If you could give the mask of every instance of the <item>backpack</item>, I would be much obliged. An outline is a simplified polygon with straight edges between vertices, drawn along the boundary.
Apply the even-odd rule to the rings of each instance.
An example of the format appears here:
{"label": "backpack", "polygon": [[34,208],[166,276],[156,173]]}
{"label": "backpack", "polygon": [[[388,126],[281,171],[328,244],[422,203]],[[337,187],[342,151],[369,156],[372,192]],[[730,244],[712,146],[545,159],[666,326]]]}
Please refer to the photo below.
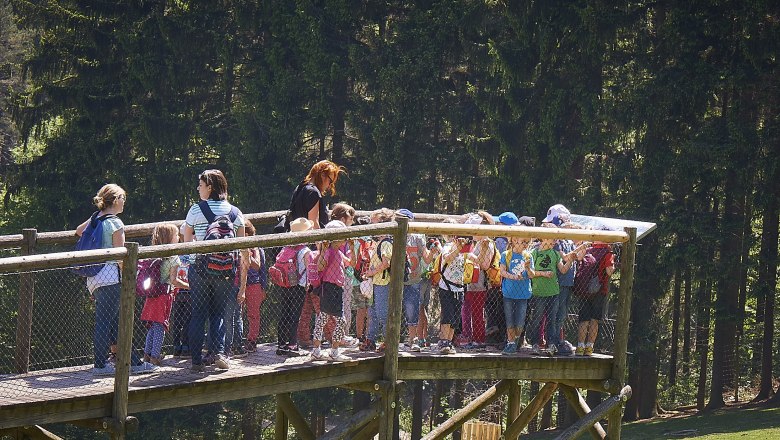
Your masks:
{"label": "backpack", "polygon": [[489,287],[495,287],[501,285],[500,264],[500,254],[494,241],[493,244],[493,254],[490,266],[485,271],[486,279]]}
{"label": "backpack", "polygon": [[[201,209],[201,211],[209,224],[206,230],[204,241],[211,240],[227,239],[236,237],[235,233],[234,224],[238,216],[238,210],[232,205],[229,214],[216,216],[208,205],[207,201],[202,201],[197,204]],[[205,266],[205,272],[210,275],[230,277],[235,276],[235,269],[238,258],[238,250],[224,252],[218,252],[204,255],[202,259]]]}
{"label": "backpack", "polygon": [[306,262],[307,270],[306,269],[307,283],[313,288],[317,288],[321,286],[322,280],[322,275],[318,267],[318,258],[321,251],[312,251],[307,254],[306,258]]}
{"label": "backpack", "polygon": [[274,264],[268,268],[268,273],[273,283],[280,287],[288,288],[293,287],[298,285],[300,280],[301,275],[298,271],[297,256],[304,245],[296,246],[285,246],[277,256]]}
{"label": "backpack", "polygon": [[169,285],[161,281],[161,268],[163,260],[159,258],[140,260],[138,263],[138,271],[136,281],[136,292],[137,296],[145,298],[154,298],[168,293]]}
{"label": "backpack", "polygon": [[[77,251],[99,249],[103,248],[103,224],[104,220],[117,217],[113,214],[106,214],[102,216],[98,216],[99,210],[92,215],[88,224],[76,244],[75,249]],[[74,273],[83,277],[95,277],[103,268],[106,263],[100,263],[83,266],[76,266],[71,269]]]}
{"label": "backpack", "polygon": [[606,270],[605,264],[607,255],[611,253],[609,247],[599,248],[590,247],[582,261],[578,263],[577,270],[575,277],[573,290],[574,294],[586,298],[592,297],[603,291],[607,281]]}
{"label": "backpack", "polygon": [[[411,263],[408,256],[405,251],[404,282],[407,282],[411,273]],[[386,242],[393,243],[393,239],[389,237],[381,239],[377,246],[377,256],[381,262],[382,259],[381,252],[382,243]],[[389,275],[391,267],[387,267],[384,271],[383,277],[387,277]]]}
{"label": "backpack", "polygon": [[437,287],[442,277],[442,271],[441,256],[440,254],[435,257],[430,269],[429,275],[432,286]]}
{"label": "backpack", "polygon": [[354,272],[355,278],[359,281],[363,281],[368,278],[364,273],[369,269],[371,257],[370,252],[370,242],[366,241],[361,241],[357,252],[356,259],[356,263]]}
{"label": "backpack", "polygon": [[465,284],[471,284],[472,282],[476,282],[479,278],[479,271],[480,269],[471,258],[465,257],[464,265],[463,282]]}

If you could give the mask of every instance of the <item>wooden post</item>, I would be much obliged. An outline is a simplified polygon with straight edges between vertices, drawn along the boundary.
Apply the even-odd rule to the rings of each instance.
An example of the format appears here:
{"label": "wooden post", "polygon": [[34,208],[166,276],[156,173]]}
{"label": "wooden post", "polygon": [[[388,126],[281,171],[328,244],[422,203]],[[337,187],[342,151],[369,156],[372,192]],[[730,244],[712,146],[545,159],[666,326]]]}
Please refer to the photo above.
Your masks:
{"label": "wooden post", "polygon": [[422,436],[423,401],[423,388],[424,380],[418,380],[414,382],[413,389],[412,417],[411,436],[411,440],[419,440]]}
{"label": "wooden post", "polygon": [[[517,418],[521,411],[521,389],[519,380],[512,380],[508,393],[508,400],[507,421],[506,426],[510,426]],[[510,440],[515,440],[518,438],[516,437]]]}
{"label": "wooden post", "polygon": [[129,377],[133,337],[136,290],[137,265],[138,261],[138,243],[128,241],[125,245],[128,253],[123,260],[121,282],[121,289],[118,330],[118,343],[114,388],[112,416],[119,424],[119,431],[111,434],[114,439],[124,439],[126,435],[125,425],[128,411],[128,399]]}
{"label": "wooden post", "polygon": [[544,406],[547,402],[552,397],[558,386],[558,383],[546,383],[512,424],[508,426],[503,437],[505,439],[509,439],[518,437],[522,431]]}
{"label": "wooden post", "polygon": [[490,388],[454,414],[449,419],[427,434],[423,439],[426,440],[439,440],[443,439],[455,431],[467,421],[472,418],[485,408],[503,395],[510,387],[511,383],[516,382],[509,380],[502,380]]}
{"label": "wooden post", "polygon": [[[585,401],[581,394],[576,390],[578,389],[563,384],[559,384],[559,387],[566,400],[568,401],[575,412],[580,418],[585,417],[590,412],[590,408]],[[596,422],[594,425],[589,427],[592,438],[600,440],[606,438],[606,433],[600,423]]]}
{"label": "wooden post", "polygon": [[316,437],[312,429],[307,423],[303,415],[298,410],[288,393],[276,395],[278,407],[282,409],[284,412],[288,421],[293,425],[299,438],[303,440],[314,440]]}
{"label": "wooden post", "polygon": [[[14,357],[15,371],[20,374],[29,372],[29,362],[31,343],[31,335],[33,316],[34,282],[34,275],[30,272],[23,272],[18,276],[20,277],[19,298],[15,346],[15,359]],[[21,254],[25,256],[34,254],[37,240],[37,229],[23,229],[23,242],[21,248]]]}
{"label": "wooden post", "polygon": [[396,384],[398,369],[398,346],[400,339],[400,328],[402,312],[402,302],[404,282],[404,270],[406,258],[406,246],[408,226],[408,219],[401,218],[397,219],[398,227],[393,236],[393,248],[391,260],[391,274],[385,346],[383,378],[391,384],[382,397],[383,403],[380,418],[379,440],[392,440],[395,431],[394,418],[396,403]]}
{"label": "wooden post", "polygon": [[287,440],[288,436],[288,419],[279,401],[279,395],[276,395],[277,402],[275,423],[274,430],[274,440]]}
{"label": "wooden post", "polygon": [[[611,396],[593,409],[573,425],[568,428],[556,437],[556,440],[563,440],[574,439],[608,413],[615,412],[615,408],[620,408],[631,396],[631,387],[625,386],[618,395]],[[608,438],[612,438],[610,435]]]}
{"label": "wooden post", "polygon": [[[618,294],[617,318],[615,332],[612,378],[621,388],[625,382],[629,331],[632,302],[637,236],[636,228],[625,228],[630,240],[625,245],[621,256],[620,283]],[[622,400],[608,416],[608,438],[616,440],[620,438],[623,409],[624,405]]]}

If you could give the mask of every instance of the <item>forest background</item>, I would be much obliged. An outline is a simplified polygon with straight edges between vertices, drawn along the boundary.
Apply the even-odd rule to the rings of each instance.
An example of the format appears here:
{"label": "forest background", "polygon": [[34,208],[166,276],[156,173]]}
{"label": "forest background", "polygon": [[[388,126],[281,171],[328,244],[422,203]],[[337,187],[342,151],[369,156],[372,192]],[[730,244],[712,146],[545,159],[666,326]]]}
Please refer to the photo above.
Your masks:
{"label": "forest background", "polygon": [[221,168],[229,178],[231,201],[247,212],[285,209],[293,187],[317,159],[328,158],[347,168],[336,198],[363,210],[386,206],[429,212],[463,213],[477,209],[540,216],[553,203],[562,203],[577,213],[651,221],[660,225],[638,249],[629,360],[629,383],[635,392],[626,409],[626,419],[653,417],[660,407],[687,405],[715,408],[734,400],[771,398],[780,372],[776,314],[780,156],[780,3],[771,1],[503,1],[495,0],[399,1],[321,0],[275,1],[150,1],[136,2],[0,0],[0,175],[3,199],[0,232],[17,233],[24,227],[52,230],[72,229],[92,212],[89,201],[101,184],[115,181],[129,192],[125,223],[183,218],[194,198],[197,174],[207,168]]}

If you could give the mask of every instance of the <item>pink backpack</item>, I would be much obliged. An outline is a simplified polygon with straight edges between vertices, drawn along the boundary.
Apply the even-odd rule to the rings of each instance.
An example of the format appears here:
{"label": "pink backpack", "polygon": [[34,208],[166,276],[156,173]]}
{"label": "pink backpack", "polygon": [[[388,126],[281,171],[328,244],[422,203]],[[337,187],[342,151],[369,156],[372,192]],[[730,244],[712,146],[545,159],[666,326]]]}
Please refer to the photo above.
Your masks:
{"label": "pink backpack", "polygon": [[284,246],[277,256],[275,263],[268,269],[268,273],[273,283],[280,287],[288,288],[293,287],[298,285],[300,280],[301,274],[298,273],[297,256],[299,251],[303,249],[304,245],[296,246]]}
{"label": "pink backpack", "polygon": [[307,282],[312,288],[316,288],[320,287],[321,283],[321,273],[318,269],[317,261],[320,251],[312,251],[307,254],[306,258],[307,266]]}

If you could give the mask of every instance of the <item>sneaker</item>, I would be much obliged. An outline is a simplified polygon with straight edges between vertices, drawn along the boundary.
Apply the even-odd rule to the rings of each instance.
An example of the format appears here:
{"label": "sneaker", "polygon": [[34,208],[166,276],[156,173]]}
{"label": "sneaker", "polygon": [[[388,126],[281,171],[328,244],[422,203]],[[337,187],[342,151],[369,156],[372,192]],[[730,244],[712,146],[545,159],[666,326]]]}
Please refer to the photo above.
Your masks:
{"label": "sneaker", "polygon": [[368,339],[361,345],[360,346],[360,351],[376,351],[376,346],[375,342]]}
{"label": "sneaker", "polygon": [[386,347],[384,342],[383,342],[376,348],[376,352],[382,353],[385,351]]}
{"label": "sneaker", "polygon": [[421,348],[419,344],[418,338],[414,338],[410,347],[410,351],[415,352],[420,352],[421,350]]}
{"label": "sneaker", "polygon": [[342,354],[339,349],[332,348],[334,349],[329,350],[329,357],[331,361],[338,361],[342,362],[351,360],[352,359]]}
{"label": "sneaker", "polygon": [[343,338],[340,344],[340,348],[349,349],[354,349],[358,347],[359,345],[359,341],[355,338],[346,336],[348,337]]}
{"label": "sneaker", "polygon": [[216,357],[213,353],[209,353],[201,359],[203,359],[203,365],[208,366],[212,365],[215,363]]}
{"label": "sneaker", "polygon": [[150,355],[145,353],[143,356],[142,361],[145,362],[150,362],[151,358],[151,356]]}
{"label": "sneaker", "polygon": [[558,345],[558,354],[562,356],[573,356],[574,354],[574,346],[569,342],[565,340],[562,340]]}
{"label": "sneaker", "polygon": [[248,352],[245,350],[243,346],[235,347],[232,351],[232,357],[235,358],[243,358],[247,356],[248,356]]}
{"label": "sneaker", "polygon": [[93,375],[102,376],[111,376],[115,375],[115,368],[113,364],[106,363],[104,367],[95,367],[91,370]]}
{"label": "sneaker", "polygon": [[541,354],[542,349],[539,344],[533,344],[531,348],[532,353],[537,354]]}
{"label": "sneaker", "polygon": [[502,354],[507,355],[513,354],[517,352],[517,345],[513,342],[508,342],[502,351]]}
{"label": "sneaker", "polygon": [[138,365],[134,365],[130,367],[130,374],[143,374],[150,373],[156,371],[158,367],[148,362],[143,362]]}
{"label": "sneaker", "polygon": [[224,370],[228,370],[230,367],[230,365],[227,357],[222,355],[216,355],[216,356],[214,360],[214,365],[216,369]]}
{"label": "sneaker", "polygon": [[246,352],[251,353],[256,352],[257,346],[255,341],[246,340],[244,344],[244,348]]}
{"label": "sneaker", "polygon": [[584,349],[583,355],[586,356],[592,356],[593,354],[593,347],[586,346]]}
{"label": "sneaker", "polygon": [[326,359],[326,355],[324,354],[320,348],[315,348],[310,352],[310,356],[311,360],[324,360]]}
{"label": "sneaker", "polygon": [[442,345],[440,349],[440,353],[447,355],[456,353],[455,349],[449,341],[445,341]]}
{"label": "sneaker", "polygon": [[205,372],[205,365],[203,364],[193,364],[190,369],[191,372],[194,373],[201,373]]}
{"label": "sneaker", "polygon": [[575,355],[578,356],[584,356],[584,353],[585,347],[579,346],[577,348],[576,346]]}
{"label": "sneaker", "polygon": [[163,357],[162,354],[159,358],[151,357],[150,356],[150,360],[148,362],[156,366],[161,366]]}

